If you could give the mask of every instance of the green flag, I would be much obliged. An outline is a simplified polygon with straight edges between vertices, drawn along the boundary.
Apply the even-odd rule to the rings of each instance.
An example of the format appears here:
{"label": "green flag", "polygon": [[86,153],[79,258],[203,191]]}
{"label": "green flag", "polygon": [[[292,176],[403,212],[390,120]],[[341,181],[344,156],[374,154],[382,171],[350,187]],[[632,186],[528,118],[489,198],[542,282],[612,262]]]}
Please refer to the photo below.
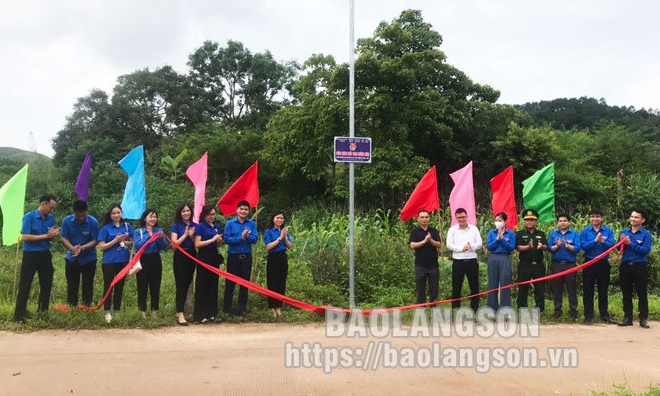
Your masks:
{"label": "green flag", "polygon": [[2,211],[3,218],[2,237],[3,246],[10,246],[16,243],[21,230],[27,180],[28,166],[27,164],[0,188],[0,207]]}
{"label": "green flag", "polygon": [[530,177],[522,182],[523,186],[523,199],[525,208],[536,209],[539,213],[539,222],[551,222],[555,220],[554,181],[554,163],[551,163],[535,173]]}

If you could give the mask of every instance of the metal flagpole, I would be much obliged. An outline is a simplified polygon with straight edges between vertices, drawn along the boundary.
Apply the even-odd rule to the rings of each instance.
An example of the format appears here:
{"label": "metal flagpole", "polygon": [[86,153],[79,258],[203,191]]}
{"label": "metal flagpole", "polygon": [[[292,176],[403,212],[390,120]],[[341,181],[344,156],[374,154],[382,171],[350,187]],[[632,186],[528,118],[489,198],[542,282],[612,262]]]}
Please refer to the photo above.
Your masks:
{"label": "metal flagpole", "polygon": [[[351,309],[355,308],[354,285],[355,287],[354,270],[354,163],[350,161],[349,166],[349,256],[349,305]],[[349,38],[350,42],[349,63],[349,135],[352,139],[355,135],[354,126],[354,91],[355,87],[354,70],[354,0],[349,0],[350,8],[350,20],[349,24],[350,28]]]}

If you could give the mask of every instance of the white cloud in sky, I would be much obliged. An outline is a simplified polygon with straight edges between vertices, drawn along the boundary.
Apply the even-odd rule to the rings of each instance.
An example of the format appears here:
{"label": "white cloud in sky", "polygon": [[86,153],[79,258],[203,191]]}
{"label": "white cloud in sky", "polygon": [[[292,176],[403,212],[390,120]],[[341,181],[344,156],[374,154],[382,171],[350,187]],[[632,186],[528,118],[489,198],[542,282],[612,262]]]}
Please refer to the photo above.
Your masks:
{"label": "white cloud in sky", "polygon": [[[270,51],[276,59],[304,61],[314,53],[332,54],[339,62],[347,62],[349,51],[349,4],[348,0],[220,1],[145,0],[141,1],[113,0],[51,2],[45,0],[4,4],[0,22],[0,145],[31,149],[27,134],[32,131],[38,152],[53,155],[50,141],[63,126],[77,98],[85,96],[95,87],[110,94],[118,76],[148,67],[152,70],[169,64],[182,74],[187,71],[187,57],[207,39],[224,44],[230,39],[240,41],[252,52]],[[501,102],[514,104],[565,97],[587,96],[606,99],[609,104],[660,109],[660,76],[659,27],[660,3],[650,0],[627,2],[611,0],[556,1],[548,2],[513,0],[423,0],[395,1],[355,0],[355,38],[371,37],[379,22],[394,20],[404,8],[420,9],[425,20],[443,36],[442,50],[447,54],[449,63],[463,71],[475,82],[489,85],[501,91]]]}

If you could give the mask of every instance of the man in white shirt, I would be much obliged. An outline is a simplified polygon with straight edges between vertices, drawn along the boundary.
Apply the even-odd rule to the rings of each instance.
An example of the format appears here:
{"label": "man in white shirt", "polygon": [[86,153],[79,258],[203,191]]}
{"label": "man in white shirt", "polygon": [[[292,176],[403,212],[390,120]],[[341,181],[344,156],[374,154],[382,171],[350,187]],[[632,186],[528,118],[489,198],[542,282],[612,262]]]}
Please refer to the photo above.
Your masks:
{"label": "man in white shirt", "polygon": [[[457,299],[461,297],[462,287],[464,277],[467,276],[471,294],[479,294],[478,268],[477,251],[482,248],[482,239],[479,231],[477,227],[467,223],[467,211],[463,208],[458,208],[455,212],[455,217],[458,223],[449,228],[446,240],[446,245],[448,249],[452,251],[452,299]],[[471,300],[471,308],[476,312],[479,306],[479,297],[473,297]],[[451,306],[457,309],[460,305],[460,301],[454,301]]]}

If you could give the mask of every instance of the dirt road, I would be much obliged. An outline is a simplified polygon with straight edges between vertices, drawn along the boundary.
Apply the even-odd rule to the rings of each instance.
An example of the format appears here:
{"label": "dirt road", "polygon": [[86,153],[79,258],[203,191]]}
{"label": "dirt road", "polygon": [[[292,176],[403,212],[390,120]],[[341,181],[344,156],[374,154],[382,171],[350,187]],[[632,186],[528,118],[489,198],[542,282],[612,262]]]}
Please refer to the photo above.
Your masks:
{"label": "dirt road", "polygon": [[[616,385],[626,384],[631,389],[641,391],[660,384],[660,323],[652,321],[650,331],[637,326],[624,328],[613,325],[541,325],[539,338],[460,337],[456,334],[444,338],[422,337],[349,337],[327,338],[323,325],[257,324],[218,324],[152,329],[61,331],[44,331],[21,334],[0,332],[0,394],[5,395],[223,395],[246,394],[304,395],[437,394],[521,395],[526,394],[583,394],[590,390],[612,392]],[[505,351],[504,365],[515,364],[515,354],[506,355],[524,347],[536,347],[547,368],[497,367],[496,350]],[[458,368],[447,351],[481,347],[491,357],[490,363]],[[286,368],[285,362],[312,366],[338,357],[330,374],[317,367]],[[304,343],[321,348],[345,347],[342,351],[327,349],[324,356],[305,354],[302,348]],[[555,348],[565,354],[555,363],[546,348]],[[395,362],[417,368],[385,368]],[[551,368],[557,362],[578,366]],[[441,350],[443,359],[428,357]],[[369,369],[358,367],[363,360],[368,362]],[[369,359],[365,357],[370,344],[373,348]],[[577,361],[573,361],[571,351],[577,352]]]}

